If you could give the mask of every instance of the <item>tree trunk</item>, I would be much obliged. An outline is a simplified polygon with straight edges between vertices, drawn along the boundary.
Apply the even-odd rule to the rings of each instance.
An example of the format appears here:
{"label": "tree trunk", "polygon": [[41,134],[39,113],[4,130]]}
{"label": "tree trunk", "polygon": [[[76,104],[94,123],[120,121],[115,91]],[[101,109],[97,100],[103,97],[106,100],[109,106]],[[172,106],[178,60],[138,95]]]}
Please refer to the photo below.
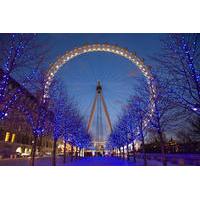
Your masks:
{"label": "tree trunk", "polygon": [[75,156],[77,160],[78,157],[78,147],[76,147],[76,149]]}
{"label": "tree trunk", "polygon": [[120,147],[120,156],[122,159],[122,151]]}
{"label": "tree trunk", "polygon": [[79,152],[79,156],[81,159],[81,153],[82,149],[80,147]]}
{"label": "tree trunk", "polygon": [[52,157],[53,155],[52,160],[52,166],[56,166],[56,151],[57,139],[54,139],[53,148],[53,152]]}
{"label": "tree trunk", "polygon": [[123,160],[125,156],[124,147],[123,145],[123,147]]}
{"label": "tree trunk", "polygon": [[84,148],[82,148],[81,151],[82,157],[85,157],[84,152]]}
{"label": "tree trunk", "polygon": [[35,156],[37,145],[37,136],[34,136],[34,142],[33,140],[31,155],[32,153],[31,158],[31,165],[34,166],[35,164]]}
{"label": "tree trunk", "polygon": [[66,141],[64,141],[64,148],[63,161],[64,165],[66,162]]}
{"label": "tree trunk", "polygon": [[121,151],[119,147],[119,157],[121,157]]}
{"label": "tree trunk", "polygon": [[166,166],[167,164],[166,154],[165,149],[165,143],[163,139],[163,135],[162,132],[159,131],[160,143],[161,148],[162,160],[163,166]]}
{"label": "tree trunk", "polygon": [[128,142],[127,145],[127,159],[129,162],[129,151]]}
{"label": "tree trunk", "polygon": [[79,148],[79,155],[78,155],[80,159],[81,155],[81,148]]}
{"label": "tree trunk", "polygon": [[116,156],[114,154],[114,147],[112,150],[112,156]]}
{"label": "tree trunk", "polygon": [[73,160],[73,153],[74,149],[73,151],[73,145],[71,145],[71,163]]}
{"label": "tree trunk", "polygon": [[132,146],[133,150],[133,157],[135,163],[136,161],[136,157],[135,150],[134,141]]}
{"label": "tree trunk", "polygon": [[147,163],[146,151],[145,148],[144,137],[143,133],[141,133],[142,137],[142,141],[143,153],[144,164],[146,167]]}

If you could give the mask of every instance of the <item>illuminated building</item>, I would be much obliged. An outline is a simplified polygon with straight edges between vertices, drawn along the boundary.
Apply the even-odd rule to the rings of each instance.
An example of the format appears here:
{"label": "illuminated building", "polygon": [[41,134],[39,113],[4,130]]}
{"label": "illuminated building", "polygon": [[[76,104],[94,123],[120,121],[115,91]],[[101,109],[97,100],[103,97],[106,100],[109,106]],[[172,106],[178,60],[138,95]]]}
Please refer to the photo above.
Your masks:
{"label": "illuminated building", "polygon": [[[17,106],[15,106],[19,103],[18,101],[14,103],[14,104],[10,109],[5,119],[1,120],[0,121],[0,151],[3,152],[7,152],[3,155],[2,156],[0,152],[0,157],[8,157],[13,154],[20,153],[24,153],[31,150],[32,144],[33,139],[31,126],[28,123],[24,114],[18,111]],[[20,101],[30,109],[30,111],[34,113],[38,105],[38,101],[37,98],[24,88],[22,88],[23,92],[24,93],[20,94],[24,96],[20,97]],[[38,140],[38,148],[39,152],[51,152],[52,147],[51,130],[49,130],[48,136],[44,136]],[[9,87],[10,92],[13,89],[17,87],[21,87],[18,82],[17,83],[14,79],[10,78]],[[0,80],[3,74],[0,70]],[[50,122],[50,117],[48,119]]]}

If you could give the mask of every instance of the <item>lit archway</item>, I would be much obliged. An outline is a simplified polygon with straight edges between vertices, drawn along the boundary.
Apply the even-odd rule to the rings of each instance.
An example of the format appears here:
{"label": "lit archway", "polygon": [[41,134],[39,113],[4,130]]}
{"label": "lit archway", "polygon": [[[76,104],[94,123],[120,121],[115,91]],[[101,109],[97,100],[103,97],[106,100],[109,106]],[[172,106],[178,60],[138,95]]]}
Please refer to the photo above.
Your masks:
{"label": "lit archway", "polygon": [[109,52],[123,57],[129,60],[137,66],[146,78],[150,93],[150,99],[149,110],[143,122],[143,126],[146,127],[151,118],[153,114],[155,109],[155,105],[154,100],[156,96],[156,88],[154,83],[154,79],[149,66],[145,65],[143,60],[138,57],[135,53],[131,52],[130,52],[126,49],[115,45],[105,44],[92,44],[90,45],[85,45],[81,47],[66,52],[63,56],[59,57],[55,63],[51,65],[46,75],[46,77],[44,89],[44,94],[43,98],[45,102],[48,98],[49,96],[49,89],[53,79],[58,70],[65,64],[70,60],[82,54],[92,52]]}

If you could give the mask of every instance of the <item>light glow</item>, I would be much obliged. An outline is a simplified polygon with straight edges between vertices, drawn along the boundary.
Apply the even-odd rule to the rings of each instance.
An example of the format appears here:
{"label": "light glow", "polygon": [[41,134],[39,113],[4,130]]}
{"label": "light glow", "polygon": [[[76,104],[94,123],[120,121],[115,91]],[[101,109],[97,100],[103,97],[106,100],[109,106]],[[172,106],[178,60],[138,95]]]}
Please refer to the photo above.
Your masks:
{"label": "light glow", "polygon": [[5,141],[5,142],[9,142],[10,136],[10,132],[6,132]]}
{"label": "light glow", "polygon": [[12,134],[11,143],[14,143],[16,136],[16,134]]}
{"label": "light glow", "polygon": [[46,78],[44,94],[43,99],[44,97],[44,102],[49,96],[49,88],[51,84],[56,72],[65,64],[71,59],[82,54],[89,52],[100,51],[104,51],[113,53],[123,57],[129,60],[133,63],[137,65],[137,66],[141,71],[145,77],[146,77],[149,88],[150,94],[150,100],[149,111],[144,121],[145,126],[147,126],[149,121],[149,117],[151,117],[154,111],[154,100],[156,97],[156,87],[153,82],[152,80],[154,79],[151,73],[150,69],[151,67],[145,65],[142,59],[139,58],[136,54],[125,49],[117,46],[116,45],[104,44],[95,44],[91,45],[85,45],[81,47],[77,48],[76,48],[69,52],[67,52],[61,57],[52,65],[51,66],[47,74],[47,78]]}

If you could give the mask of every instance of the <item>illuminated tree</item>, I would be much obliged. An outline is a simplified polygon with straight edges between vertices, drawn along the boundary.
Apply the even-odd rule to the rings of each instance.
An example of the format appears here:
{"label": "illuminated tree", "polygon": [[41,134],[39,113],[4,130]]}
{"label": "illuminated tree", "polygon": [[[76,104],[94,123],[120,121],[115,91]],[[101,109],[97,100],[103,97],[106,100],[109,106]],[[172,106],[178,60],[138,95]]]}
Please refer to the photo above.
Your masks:
{"label": "illuminated tree", "polygon": [[65,164],[66,142],[68,139],[69,141],[69,130],[71,126],[72,128],[72,116],[74,112],[73,107],[72,109],[72,104],[69,97],[65,92],[64,94],[63,87],[64,89],[63,83],[58,82],[55,79],[51,86],[50,94],[49,107],[53,114],[53,144],[52,161],[52,165],[56,166],[56,159],[57,141],[60,139],[64,139],[64,162]]}
{"label": "illuminated tree", "polygon": [[[171,88],[169,86],[169,82],[167,74],[164,73],[162,69],[154,68],[154,84],[156,88],[156,94],[154,98],[154,102],[155,110],[150,118],[149,117],[150,122],[146,130],[147,133],[150,130],[154,132],[159,138],[160,147],[161,151],[163,165],[167,165],[166,153],[165,146],[164,133],[175,131],[179,125],[180,127],[181,120],[185,117],[184,114],[183,109],[179,107],[177,103],[172,98]],[[140,121],[144,120],[141,118],[146,115],[148,106],[148,102],[149,90],[147,84],[143,80],[138,80],[139,83],[137,87],[135,92],[135,96],[132,100],[132,112],[136,118],[135,122],[138,122],[137,117],[140,117]],[[133,112],[136,111],[137,107],[138,108],[137,112]]]}
{"label": "illuminated tree", "polygon": [[171,93],[171,99],[185,109],[186,109],[199,116],[200,116],[200,34],[169,34],[162,42],[163,45],[161,53],[153,58],[159,65],[165,73],[165,79],[168,79],[168,83],[169,89]]}
{"label": "illuminated tree", "polygon": [[71,140],[73,145],[76,146],[76,150],[75,154],[77,158],[78,154],[78,149],[79,147],[79,152],[80,154],[80,150],[84,148],[89,148],[91,145],[92,138],[91,137],[87,131],[86,127],[86,123],[83,118],[80,114],[79,112],[76,112],[74,116],[73,134],[72,140]]}
{"label": "illuminated tree", "polygon": [[[33,142],[31,156],[32,154],[31,165],[35,165],[35,155],[37,146],[38,138],[39,138],[46,134],[47,127],[47,120],[49,123],[53,122],[53,113],[49,111],[48,106],[48,101],[44,102],[43,97],[44,80],[44,76],[42,72],[38,71],[33,82],[32,87],[36,87],[38,89],[36,90],[35,91],[35,96],[37,100],[37,104],[35,108],[34,109],[27,103],[23,101],[23,99],[20,101],[18,107],[17,105],[18,110],[24,114],[27,120],[31,127],[33,136],[34,138]],[[34,81],[37,85],[38,86],[34,86]]]}
{"label": "illuminated tree", "polygon": [[[74,148],[75,144],[76,146],[76,141],[78,133],[78,131],[80,124],[80,119],[78,110],[75,108],[73,104],[70,104],[66,113],[64,124],[64,139],[65,143],[69,143],[71,146],[71,161],[73,160]],[[64,155],[65,157],[65,154]],[[64,159],[65,161],[65,158]]]}
{"label": "illuminated tree", "polygon": [[121,126],[123,126],[125,131],[124,130],[124,135],[126,143],[127,153],[127,158],[129,161],[129,146],[132,142],[132,149],[134,161],[136,162],[135,149],[134,142],[137,137],[137,126],[135,122],[135,118],[134,114],[130,108],[130,107],[129,103],[123,111],[123,114],[121,118]]}
{"label": "illuminated tree", "polygon": [[125,124],[124,126],[122,118],[119,117],[118,121],[114,127],[109,137],[108,142],[108,146],[109,146],[116,149],[120,151],[120,156],[121,154],[121,147],[123,150],[123,159],[125,155],[124,148],[125,144],[126,146],[126,135],[125,135],[127,130]]}
{"label": "illuminated tree", "polygon": [[132,119],[132,123],[134,123],[135,131],[135,135],[138,136],[136,137],[142,141],[142,147],[143,153],[144,165],[147,165],[147,161],[145,147],[145,131],[146,125],[144,124],[144,120],[146,117],[148,110],[148,102],[144,100],[147,100],[138,96],[131,96],[129,100],[128,101],[127,111],[131,117]]}
{"label": "illuminated tree", "polygon": [[[76,150],[76,156],[77,158],[78,154],[79,153],[79,157],[80,155],[80,153],[82,149],[86,149],[91,147],[92,143],[92,139],[90,134],[87,131],[84,121],[82,120],[80,124],[79,123],[79,127],[77,127],[77,132],[75,132],[75,143],[76,147],[78,147],[79,151],[80,152],[78,152]],[[77,150],[77,148],[75,149]]]}
{"label": "illuminated tree", "polygon": [[[76,151],[75,153],[77,158],[78,154],[80,155],[80,151],[84,148],[87,148],[91,146],[91,137],[88,133],[86,129],[86,123],[83,119],[83,118],[80,114],[75,104],[71,98],[67,95],[66,96],[65,100],[64,113],[64,129],[63,133],[64,145],[64,154],[63,161],[65,164],[66,158],[66,145],[68,142],[71,146],[71,161],[73,158],[74,145],[76,147]],[[79,152],[77,151],[79,148]]]}
{"label": "illuminated tree", "polygon": [[[0,38],[0,120],[2,120],[9,114],[9,110],[14,103],[22,96],[23,91],[23,87],[27,87],[27,86],[32,80],[35,75],[35,73],[44,61],[46,53],[44,49],[41,45],[38,45],[37,39],[36,35],[32,34],[2,34]],[[20,84],[14,88],[10,89],[9,86],[11,78],[12,77],[19,80]]]}
{"label": "illuminated tree", "polygon": [[168,89],[168,85],[163,81],[162,82],[157,79],[157,95],[155,99],[155,111],[153,116],[151,119],[151,126],[152,128],[159,137],[161,150],[162,158],[163,165],[167,165],[166,152],[165,145],[165,141],[163,135],[165,131],[168,131],[173,128],[170,126],[174,125],[170,122],[172,122],[176,119],[178,122],[179,116],[177,106],[175,103],[170,101],[170,95],[167,89]]}
{"label": "illuminated tree", "polygon": [[37,107],[34,111],[30,108],[27,108],[30,106],[23,105],[19,105],[18,107],[19,111],[23,112],[26,117],[26,118],[32,129],[32,131],[34,138],[33,142],[32,151],[31,155],[32,155],[31,165],[34,165],[35,161],[35,156],[37,144],[38,138],[44,135],[45,133],[45,125],[46,119],[48,114],[50,114],[47,109],[47,106],[41,103],[42,104],[37,105]]}
{"label": "illuminated tree", "polygon": [[52,165],[56,166],[56,156],[57,142],[59,138],[63,135],[64,127],[64,111],[63,109],[65,105],[64,104],[64,100],[60,95],[59,98],[55,100],[54,105],[53,114],[54,112],[54,120],[53,125],[54,123],[53,138],[53,142],[54,140],[53,146],[52,161]]}
{"label": "illuminated tree", "polygon": [[[24,102],[24,96],[25,88],[35,85],[36,81],[34,81],[37,77],[44,62],[46,58],[46,48],[37,40],[37,36],[34,34],[5,34],[0,37],[0,74],[0,120],[2,120],[9,114],[9,110],[14,107],[14,106],[24,113],[27,118],[27,120],[31,125],[34,138],[32,150],[32,165],[34,165],[35,154],[38,136],[41,136],[44,132],[44,122],[47,111],[47,106],[43,102],[41,98],[38,98],[37,107],[34,111],[30,107],[30,105],[26,105],[26,102]],[[11,80],[12,78],[16,79],[20,83],[15,85],[15,87],[10,87]],[[39,92],[43,93],[43,88],[42,88]]]}
{"label": "illuminated tree", "polygon": [[70,103],[66,105],[65,106],[64,110],[65,108],[64,121],[64,129],[63,134],[64,144],[64,148],[63,161],[65,164],[66,160],[66,144],[69,143],[71,145],[73,130],[73,123],[74,115],[75,113],[74,108],[72,103]]}
{"label": "illuminated tree", "polygon": [[[109,137],[107,145],[109,149],[111,148],[115,148],[120,151],[120,156],[122,152],[123,154],[123,159],[125,155],[124,146],[126,146],[127,150],[127,158],[129,161],[129,144],[133,143],[135,139],[135,125],[133,120],[133,116],[129,111],[127,108],[125,108],[122,113],[119,117],[117,122],[114,127],[112,132]],[[134,160],[135,162],[135,153],[134,144],[133,144],[133,148]],[[121,153],[121,149],[122,147],[122,151]]]}

